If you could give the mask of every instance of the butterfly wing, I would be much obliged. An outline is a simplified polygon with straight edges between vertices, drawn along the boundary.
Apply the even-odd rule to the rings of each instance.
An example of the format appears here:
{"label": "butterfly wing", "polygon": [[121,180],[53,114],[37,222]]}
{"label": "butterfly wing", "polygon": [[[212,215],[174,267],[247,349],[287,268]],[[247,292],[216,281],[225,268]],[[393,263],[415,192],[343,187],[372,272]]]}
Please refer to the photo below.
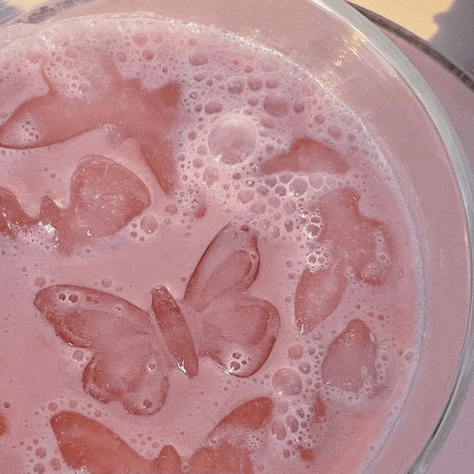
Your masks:
{"label": "butterfly wing", "polygon": [[202,330],[203,338],[200,353],[214,358],[228,373],[240,377],[249,377],[258,371],[267,359],[273,347],[279,330],[280,322],[279,312],[272,304],[265,300],[256,298],[237,292],[227,292],[210,305],[202,314]]}
{"label": "butterfly wing", "polygon": [[[47,58],[42,59],[41,76],[49,91],[45,95],[31,98],[20,104],[6,122],[0,126],[0,146],[15,149],[26,149],[54,145],[108,124],[113,124],[123,138],[132,138],[138,141],[144,158],[163,191],[169,194],[176,186],[176,173],[172,146],[168,138],[172,129],[176,122],[177,110],[181,92],[179,85],[174,82],[164,84],[161,88],[149,91],[136,79],[123,80],[108,51],[97,51],[83,52],[80,59],[85,60],[85,68],[91,87],[88,100],[69,96],[47,73]],[[25,129],[33,129],[35,133],[25,133]]]}
{"label": "butterfly wing", "polygon": [[220,429],[232,427],[232,428],[239,427],[248,430],[258,430],[263,428],[269,421],[273,415],[274,403],[270,397],[266,396],[261,396],[243,403],[234,409],[221,420],[216,426],[215,431]]}
{"label": "butterfly wing", "polygon": [[254,282],[258,274],[260,260],[257,245],[257,234],[247,226],[228,225],[219,232],[204,252],[189,280],[184,299],[189,304],[198,311],[202,311],[221,294],[229,290],[240,291],[248,289]]}
{"label": "butterfly wing", "polygon": [[[158,457],[151,461],[142,457],[113,431],[97,421],[78,413],[70,411],[62,411],[52,416],[50,423],[64,461],[70,469],[85,469],[91,474],[116,473],[130,474],[139,472],[145,474],[182,474],[182,458],[172,445],[165,445],[161,450]],[[259,397],[243,403],[234,409],[219,422],[209,435],[215,442],[207,446],[205,445],[194,452],[187,461],[189,472],[212,474],[227,473],[232,474],[253,473],[251,451],[246,447],[244,442],[250,432],[265,428],[271,419],[274,411],[274,401],[268,397]]]}
{"label": "butterfly wing", "polygon": [[195,451],[188,461],[190,472],[197,474],[253,474],[254,472],[252,465],[252,461],[249,452],[244,448],[238,447],[226,440],[224,440],[215,446],[205,446]]}
{"label": "butterfly wing", "polygon": [[246,473],[250,474],[254,472],[252,464],[252,455],[257,453],[248,447],[248,440],[251,433],[265,428],[272,418],[274,407],[274,401],[268,397],[259,397],[245,402],[238,406],[225,416],[216,426],[209,436],[212,441],[209,445],[201,447],[193,453],[188,462],[191,472],[196,473],[217,474],[225,472],[239,474]]}
{"label": "butterfly wing", "polygon": [[272,350],[279,328],[280,320],[278,310],[270,303],[264,300],[250,297],[244,293],[255,281],[259,270],[260,260],[257,244],[257,233],[246,225],[235,225],[229,224],[218,233],[204,253],[190,279],[184,297],[184,304],[194,309],[194,316],[198,321],[200,328],[200,342],[199,353],[211,357],[228,372],[239,377],[247,377],[255,373],[263,364]]}
{"label": "butterfly wing", "polygon": [[152,291],[152,306],[157,322],[170,354],[174,357],[179,368],[190,378],[196,376],[198,372],[198,360],[194,345],[193,339],[189,328],[182,312],[178,304],[169,291],[165,286],[160,286]]}
{"label": "butterfly wing", "polygon": [[137,453],[112,431],[99,422],[78,413],[67,411],[62,411],[51,418],[50,423],[58,443],[60,452],[68,467],[72,469],[85,469],[91,474],[97,474],[117,472],[126,473],[140,472],[151,473],[151,463]]}
{"label": "butterfly wing", "polygon": [[347,285],[347,278],[344,272],[344,268],[338,260],[327,267],[312,271],[306,268],[301,275],[295,293],[295,320],[299,331],[303,334],[308,334],[334,312],[343,298]]}
{"label": "butterfly wing", "polygon": [[54,327],[57,335],[72,346],[91,349],[93,357],[84,370],[83,383],[85,391],[96,399],[105,403],[115,400],[119,401],[131,413],[142,415],[151,415],[162,407],[168,391],[168,387],[166,350],[158,344],[154,331],[146,313],[126,300],[98,290],[70,285],[55,285],[39,290],[33,303],[39,311]]}
{"label": "butterfly wing", "polygon": [[58,443],[59,449],[64,460],[70,469],[86,469],[88,473],[93,474],[115,473],[130,474],[142,473],[147,474],[176,474],[181,473],[181,458],[173,447],[169,445],[163,447],[158,457],[152,461],[143,458],[113,431],[97,421],[75,412],[63,411],[51,417],[50,423]]}

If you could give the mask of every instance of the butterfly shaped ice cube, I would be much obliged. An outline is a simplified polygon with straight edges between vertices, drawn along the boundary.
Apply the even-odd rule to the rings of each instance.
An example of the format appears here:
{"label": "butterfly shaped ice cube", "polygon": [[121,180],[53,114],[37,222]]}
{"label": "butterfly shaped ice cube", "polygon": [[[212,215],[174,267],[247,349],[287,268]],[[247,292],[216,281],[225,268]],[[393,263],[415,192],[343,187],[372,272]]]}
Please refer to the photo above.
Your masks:
{"label": "butterfly shaped ice cube", "polygon": [[268,358],[277,337],[280,323],[279,311],[268,301],[249,295],[247,291],[258,276],[260,259],[257,244],[257,233],[245,225],[228,225],[217,234],[204,253],[191,276],[182,302],[178,303],[166,286],[160,286],[152,290],[152,311],[145,311],[122,298],[99,290],[71,285],[55,285],[44,288],[37,292],[34,302],[35,307],[54,327],[56,334],[67,343],[75,347],[88,348],[93,354],[84,370],[83,385],[86,392],[101,402],[119,401],[127,411],[140,415],[154,414],[164,405],[168,391],[169,371],[176,366],[188,377],[197,376],[199,369],[199,357],[206,356],[212,358],[229,374],[240,377],[248,377],[257,372]]}
{"label": "butterfly shaped ice cube", "polygon": [[[213,443],[205,443],[187,458],[183,459],[172,445],[164,445],[156,459],[148,460],[135,451],[113,431],[97,421],[76,412],[64,411],[55,414],[50,421],[60,451],[67,466],[72,469],[86,469],[91,474],[102,474],[106,472],[162,474],[181,474],[182,472],[215,474],[222,473],[233,474],[253,473],[252,456],[256,454],[244,444],[246,436],[265,427],[271,419],[274,409],[274,403],[270,397],[261,396],[242,403],[221,419],[208,436],[208,442],[213,438]],[[186,465],[186,471],[182,468]]]}
{"label": "butterfly shaped ice cube", "polygon": [[107,50],[83,51],[85,78],[90,83],[89,100],[71,95],[48,70],[51,68],[50,58],[43,54],[37,59],[40,65],[40,75],[36,79],[43,82],[47,90],[46,94],[30,98],[19,104],[7,121],[0,125],[0,146],[9,149],[28,149],[51,146],[64,142],[92,130],[110,126],[124,139],[131,138],[137,141],[144,159],[164,192],[168,194],[172,192],[176,184],[176,173],[172,149],[169,137],[176,123],[177,109],[181,94],[180,85],[176,82],[168,82],[153,90],[147,90],[138,79],[125,80],[119,72],[116,63]]}
{"label": "butterfly shaped ice cube", "polygon": [[14,193],[4,187],[0,187],[0,233],[13,238],[35,227],[48,227],[55,230],[55,243],[61,251],[68,252],[76,246],[85,244],[95,239],[114,235],[151,205],[151,196],[147,187],[137,175],[122,165],[102,155],[87,155],[79,162],[71,178],[70,185],[70,202],[67,208],[59,207],[48,195],[42,199],[39,217],[32,217],[27,215]]}

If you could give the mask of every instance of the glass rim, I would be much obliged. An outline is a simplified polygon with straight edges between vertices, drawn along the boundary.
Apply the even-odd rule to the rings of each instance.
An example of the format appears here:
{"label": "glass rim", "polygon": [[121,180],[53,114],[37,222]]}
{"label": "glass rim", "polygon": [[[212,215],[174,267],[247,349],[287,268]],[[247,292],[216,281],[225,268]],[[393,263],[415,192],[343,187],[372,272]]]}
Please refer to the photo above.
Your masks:
{"label": "glass rim", "polygon": [[[354,28],[375,43],[385,59],[411,89],[429,117],[437,131],[452,165],[463,203],[465,216],[467,224],[467,233],[466,237],[469,246],[471,278],[474,264],[473,246],[474,238],[474,174],[468,158],[461,142],[442,105],[426,81],[404,54],[382,32],[379,28],[352,6],[340,0],[307,0],[327,10],[331,9],[338,14]],[[426,441],[422,450],[406,472],[416,474],[420,474],[426,471],[446,439],[459,413],[472,379],[474,362],[474,292],[471,283],[470,300],[470,305],[468,325],[460,358],[450,395],[432,434]]]}
{"label": "glass rim", "polygon": [[[469,160],[461,142],[442,105],[422,75],[401,51],[381,30],[380,26],[374,23],[353,5],[343,0],[305,0],[309,3],[319,7],[330,14],[337,15],[352,28],[356,30],[375,44],[385,60],[406,84],[415,96],[434,126],[449,158],[462,200],[467,225],[466,234],[470,257],[469,264],[471,280],[474,266],[474,174]],[[422,474],[426,471],[445,441],[457,418],[474,374],[474,289],[471,281],[468,325],[456,373],[449,397],[434,429],[415,460],[411,464],[407,472],[411,474]],[[28,23],[41,23],[52,18],[61,11],[70,9],[82,4],[86,4],[95,0],[61,0],[42,4],[22,11],[0,0],[0,13],[8,15],[0,19],[0,26],[19,21],[25,16]]]}

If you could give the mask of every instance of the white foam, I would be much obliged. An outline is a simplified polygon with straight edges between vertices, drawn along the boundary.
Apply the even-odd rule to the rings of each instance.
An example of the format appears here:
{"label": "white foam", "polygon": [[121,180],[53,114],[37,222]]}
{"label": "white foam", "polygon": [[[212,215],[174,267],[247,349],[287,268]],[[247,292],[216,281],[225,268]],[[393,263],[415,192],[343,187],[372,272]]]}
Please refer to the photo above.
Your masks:
{"label": "white foam", "polygon": [[[178,191],[167,202],[157,204],[152,213],[138,218],[115,236],[94,246],[93,255],[115,247],[130,248],[138,241],[157,243],[164,225],[184,230],[189,236],[197,223],[196,211],[204,202],[220,208],[234,220],[258,228],[260,242],[269,241],[290,249],[288,277],[282,278],[282,291],[292,298],[279,308],[281,317],[287,317],[286,329],[292,324],[295,278],[305,267],[315,271],[327,266],[332,257],[331,243],[317,241],[324,225],[319,209],[312,204],[332,190],[350,185],[362,193],[361,208],[377,218],[381,208],[377,198],[395,183],[388,167],[358,119],[300,68],[274,52],[268,52],[247,41],[196,26],[145,19],[130,20],[99,18],[84,26],[79,25],[71,37],[61,24],[42,38],[49,55],[56,57],[46,70],[49,79],[64,95],[86,101],[93,100],[107,92],[111,82],[101,69],[90,75],[87,67],[98,58],[92,54],[78,61],[70,45],[77,34],[82,35],[80,48],[103,47],[104,41],[109,40],[115,65],[123,79],[138,79],[146,89],[158,88],[170,81],[178,81],[182,88],[179,106],[179,126],[174,137],[180,185]],[[264,446],[269,450],[264,462],[271,466],[271,453],[277,453],[278,459],[299,459],[298,445],[309,449],[316,446],[329,422],[325,420],[313,428],[310,409],[315,393],[320,393],[330,412],[336,406],[344,405],[348,410],[370,409],[371,404],[376,404],[375,389],[388,381],[395,353],[389,343],[391,326],[370,315],[377,306],[382,313],[393,314],[383,292],[366,301],[367,288],[350,278],[349,288],[337,312],[309,336],[297,334],[294,328],[280,339],[280,356],[275,355],[264,373],[257,374],[254,383],[289,404],[287,413],[275,418],[280,421],[277,431],[287,430],[282,441],[263,433],[252,434],[246,442],[250,450],[257,451]],[[324,385],[321,365],[329,345],[355,316],[367,324],[377,345],[377,380],[367,379],[362,389],[355,393]],[[289,151],[294,140],[304,136],[335,148],[352,168],[345,176],[320,172],[308,175],[300,172],[282,172],[272,176],[262,176],[258,167],[270,157]],[[290,367],[302,383],[300,391],[271,387],[270,376],[283,367]],[[20,241],[34,249],[53,251],[49,229],[44,227],[19,237]],[[392,260],[382,234],[376,239],[378,259],[385,264]],[[237,392],[251,382],[230,378],[219,387],[223,390]],[[18,135],[22,143],[28,143],[36,125],[25,123]],[[54,453],[54,441],[46,428],[44,444],[48,453]],[[300,358],[287,357],[288,348],[297,344],[302,348]],[[140,446],[131,440],[132,447],[150,457],[150,443]],[[7,118],[16,104],[7,104],[0,119]],[[95,417],[91,407],[73,407]],[[91,24],[97,35],[83,34]],[[34,92],[46,92],[42,82]],[[84,251],[82,257],[91,259],[91,252]],[[31,248],[23,257],[31,258]],[[20,52],[18,64],[25,59]]]}

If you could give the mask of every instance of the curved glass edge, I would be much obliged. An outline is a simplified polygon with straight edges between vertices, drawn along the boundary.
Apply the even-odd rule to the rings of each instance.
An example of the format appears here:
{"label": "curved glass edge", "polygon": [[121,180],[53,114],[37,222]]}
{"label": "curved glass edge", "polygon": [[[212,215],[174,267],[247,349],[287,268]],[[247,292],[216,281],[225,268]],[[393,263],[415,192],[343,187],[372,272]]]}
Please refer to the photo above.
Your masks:
{"label": "curved glass edge", "polygon": [[464,85],[474,91],[474,75],[458,64],[449,59],[433,47],[425,40],[394,22],[368,9],[355,4],[351,2],[347,2],[354,8],[361,13],[373,23],[382,28],[398,36],[419,49],[419,50],[428,55],[440,64],[455,77],[461,81]]}
{"label": "curved glass edge", "polygon": [[[473,246],[474,238],[474,175],[468,158],[463,148],[462,144],[443,107],[423,77],[399,49],[373,24],[353,7],[340,0],[308,0],[326,10],[330,8],[339,13],[343,18],[364,35],[374,40],[380,46],[380,50],[393,68],[409,86],[431,119],[449,156],[459,187],[460,192],[464,205],[464,210],[468,228],[465,238],[470,249],[470,257],[471,281],[474,264]],[[474,374],[473,366],[474,362],[474,330],[473,326],[474,310],[474,295],[471,287],[470,308],[470,315],[467,332],[451,394],[446,404],[439,421],[430,437],[419,455],[407,472],[411,474],[423,474],[435,457],[449,433],[459,412]]]}

